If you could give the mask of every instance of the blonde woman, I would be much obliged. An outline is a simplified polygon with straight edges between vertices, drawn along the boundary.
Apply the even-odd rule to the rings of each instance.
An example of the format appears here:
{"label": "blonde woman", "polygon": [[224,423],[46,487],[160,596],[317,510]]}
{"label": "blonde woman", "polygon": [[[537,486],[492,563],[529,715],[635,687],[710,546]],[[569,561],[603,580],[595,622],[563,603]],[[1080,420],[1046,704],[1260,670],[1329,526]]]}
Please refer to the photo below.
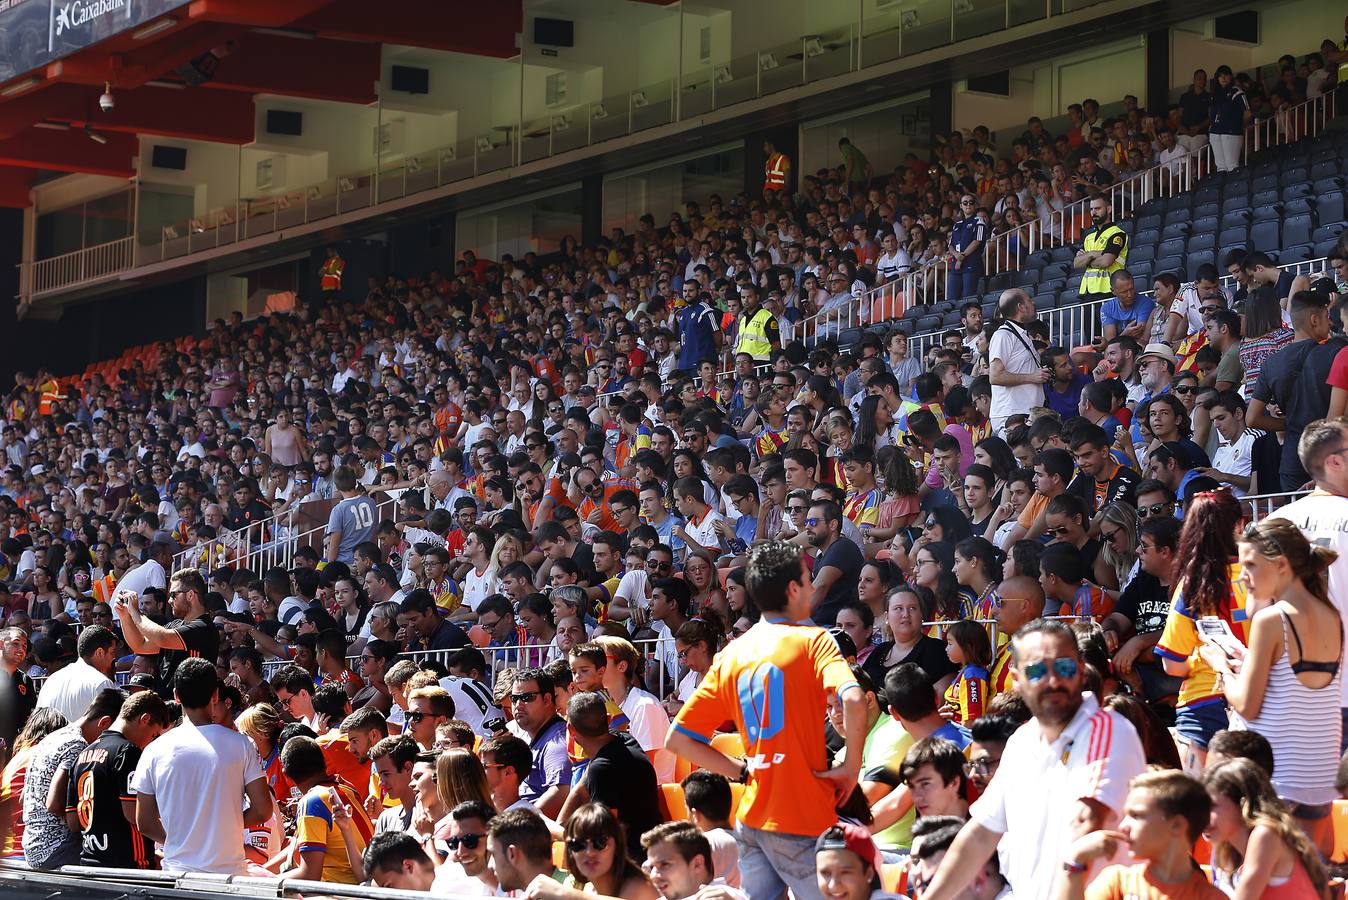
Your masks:
{"label": "blonde woman", "polygon": [[1135,506],[1124,502],[1117,502],[1106,505],[1097,518],[1097,526],[1102,548],[1093,565],[1093,581],[1101,587],[1116,600],[1137,570],[1138,521]]}
{"label": "blonde woman", "polygon": [[490,555],[487,570],[488,575],[492,576],[493,589],[495,593],[501,591],[499,579],[495,577],[504,567],[523,558],[525,554],[525,548],[515,536],[506,534],[498,538]]}
{"label": "blonde woman", "polygon": [[458,804],[471,800],[481,801],[490,809],[495,809],[487,783],[485,768],[479,758],[469,750],[460,748],[445,751],[439,754],[435,764],[435,785],[437,794],[447,814],[436,826],[437,832],[450,821],[448,811],[452,811]]}

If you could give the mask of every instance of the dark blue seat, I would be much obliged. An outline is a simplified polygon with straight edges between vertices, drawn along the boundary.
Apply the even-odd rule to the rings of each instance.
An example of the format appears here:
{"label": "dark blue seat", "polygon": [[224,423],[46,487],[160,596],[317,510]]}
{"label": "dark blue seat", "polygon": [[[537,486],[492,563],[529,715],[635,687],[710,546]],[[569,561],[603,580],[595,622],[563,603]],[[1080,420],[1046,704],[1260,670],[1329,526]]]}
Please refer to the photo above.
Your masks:
{"label": "dark blue seat", "polygon": [[1156,245],[1152,244],[1144,244],[1130,248],[1128,258],[1128,265],[1131,267],[1135,262],[1149,261],[1156,258]]}
{"label": "dark blue seat", "polygon": [[1229,211],[1223,213],[1220,224],[1222,229],[1246,225],[1248,225],[1252,215],[1248,209],[1238,209]]}
{"label": "dark blue seat", "polygon": [[1207,217],[1215,217],[1220,215],[1220,203],[1216,202],[1207,202],[1209,203],[1196,204],[1193,210],[1193,216],[1195,220],[1201,219]]}
{"label": "dark blue seat", "polygon": [[1279,234],[1279,223],[1275,220],[1266,220],[1257,222],[1251,227],[1250,244],[1253,249],[1265,252],[1277,251],[1280,243]]}
{"label": "dark blue seat", "polygon": [[1139,216],[1136,220],[1139,234],[1145,230],[1155,230],[1159,231],[1163,223],[1162,216],[1153,214]]}
{"label": "dark blue seat", "polygon": [[1198,205],[1214,202],[1219,202],[1221,198],[1221,191],[1220,187],[1211,184],[1200,188],[1193,192],[1194,203]]}
{"label": "dark blue seat", "polygon": [[1317,210],[1321,226],[1336,225],[1341,225],[1345,218],[1345,206],[1343,193],[1339,191],[1332,191],[1317,195]]}
{"label": "dark blue seat", "polygon": [[1013,274],[1013,282],[1015,286],[1024,288],[1038,284],[1042,276],[1042,270],[1038,269],[1025,269]]}
{"label": "dark blue seat", "polygon": [[1148,243],[1157,243],[1161,239],[1161,235],[1160,231],[1154,228],[1148,228],[1137,233],[1130,243],[1136,246]]}
{"label": "dark blue seat", "polygon": [[1335,177],[1340,174],[1340,165],[1336,151],[1331,149],[1326,151],[1330,154],[1328,158],[1315,162],[1310,168],[1309,177],[1313,180]]}
{"label": "dark blue seat", "polygon": [[1010,273],[999,273],[988,277],[986,287],[987,293],[1000,292],[1012,286],[1012,278]]}
{"label": "dark blue seat", "polygon": [[1338,246],[1338,241],[1337,237],[1316,242],[1313,248],[1313,258],[1321,258],[1325,257]]}
{"label": "dark blue seat", "polygon": [[1052,249],[1052,260],[1059,263],[1066,262],[1070,263],[1074,257],[1076,252],[1074,248],[1070,246],[1063,246]]}
{"label": "dark blue seat", "polygon": [[1041,312],[1057,308],[1058,302],[1058,298],[1056,293],[1051,292],[1047,293],[1042,293],[1034,295],[1034,300],[1036,311]]}
{"label": "dark blue seat", "polygon": [[1278,255],[1278,263],[1281,265],[1303,262],[1313,258],[1314,250],[1313,245],[1307,244],[1297,244],[1297,245],[1285,247]]}
{"label": "dark blue seat", "polygon": [[1214,232],[1209,231],[1191,236],[1188,241],[1186,249],[1188,253],[1192,254],[1198,251],[1206,251],[1213,250],[1216,245],[1216,236]]}
{"label": "dark blue seat", "polygon": [[1297,183],[1288,185],[1282,189],[1282,195],[1281,199],[1285,202],[1293,199],[1311,196],[1313,189],[1311,183],[1305,181],[1301,181]]}
{"label": "dark blue seat", "polygon": [[1336,224],[1329,225],[1320,225],[1312,232],[1311,239],[1314,245],[1326,240],[1336,239],[1339,234],[1342,230],[1342,225]]}
{"label": "dark blue seat", "polygon": [[1281,197],[1280,192],[1276,189],[1257,192],[1253,197],[1251,201],[1251,207],[1254,208],[1271,205],[1279,202]]}
{"label": "dark blue seat", "polygon": [[1249,226],[1243,225],[1234,227],[1224,228],[1218,233],[1218,245],[1227,250],[1238,247],[1243,247],[1249,240]]}
{"label": "dark blue seat", "polygon": [[1033,252],[1026,259],[1026,266],[1041,268],[1045,266],[1051,261],[1052,257],[1051,251],[1047,249],[1041,249]]}
{"label": "dark blue seat", "polygon": [[1316,179],[1312,186],[1312,194],[1318,197],[1328,193],[1342,190],[1344,183],[1344,179],[1340,176],[1334,176]]}
{"label": "dark blue seat", "polygon": [[1251,207],[1251,202],[1248,198],[1240,197],[1235,197],[1223,201],[1222,206],[1222,211],[1223,215],[1242,210],[1247,210]]}
{"label": "dark blue seat", "polygon": [[1253,221],[1256,222],[1272,220],[1276,221],[1280,219],[1282,214],[1281,204],[1273,204],[1275,205],[1258,207],[1253,209]]}
{"label": "dark blue seat", "polygon": [[1280,185],[1284,187],[1311,180],[1306,167],[1297,167],[1284,169],[1279,176]]}
{"label": "dark blue seat", "polygon": [[1178,272],[1183,264],[1182,256],[1176,255],[1156,259],[1153,264],[1153,272]]}
{"label": "dark blue seat", "polygon": [[941,327],[941,317],[934,315],[927,315],[918,320],[917,327],[920,332],[932,331]]}
{"label": "dark blue seat", "polygon": [[1162,241],[1158,246],[1156,253],[1156,257],[1176,256],[1184,255],[1186,244],[1185,238],[1181,237]]}
{"label": "dark blue seat", "polygon": [[1162,231],[1161,236],[1162,240],[1166,240],[1185,236],[1191,232],[1191,224],[1188,222],[1172,222],[1167,224]]}
{"label": "dark blue seat", "polygon": [[1192,218],[1190,210],[1186,203],[1186,206],[1170,210],[1167,215],[1166,220],[1166,228],[1177,223],[1188,223]]}
{"label": "dark blue seat", "polygon": [[1187,270],[1188,280],[1196,280],[1198,268],[1203,265],[1208,264],[1215,264],[1216,260],[1215,252],[1209,250],[1190,254],[1187,259]]}
{"label": "dark blue seat", "polygon": [[1309,244],[1311,240],[1311,233],[1314,228],[1314,218],[1309,214],[1289,215],[1283,222],[1282,231],[1282,245],[1289,246],[1303,244]]}
{"label": "dark blue seat", "polygon": [[1279,187],[1277,173],[1260,176],[1252,180],[1252,191],[1256,193],[1260,191],[1273,189],[1274,191]]}
{"label": "dark blue seat", "polygon": [[1283,213],[1284,217],[1296,215],[1313,215],[1317,207],[1316,201],[1312,198],[1308,197],[1299,197],[1288,200],[1283,207]]}
{"label": "dark blue seat", "polygon": [[945,313],[942,317],[942,327],[952,327],[958,325],[961,319],[961,313],[956,309]]}
{"label": "dark blue seat", "polygon": [[1216,232],[1219,227],[1219,217],[1215,215],[1195,219],[1192,224],[1191,234],[1203,232]]}

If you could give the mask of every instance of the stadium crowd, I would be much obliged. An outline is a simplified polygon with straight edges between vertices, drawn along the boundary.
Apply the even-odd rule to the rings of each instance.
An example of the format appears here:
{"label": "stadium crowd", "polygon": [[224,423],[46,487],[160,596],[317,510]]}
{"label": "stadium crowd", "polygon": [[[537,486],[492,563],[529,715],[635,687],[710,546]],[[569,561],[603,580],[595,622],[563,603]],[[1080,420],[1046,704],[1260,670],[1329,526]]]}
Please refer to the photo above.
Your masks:
{"label": "stadium crowd", "polygon": [[[877,179],[855,147],[843,167],[804,177],[801,190],[688,204],[685,215],[542,258],[460,259],[452,272],[371,280],[359,301],[330,289],[294,314],[216,322],[200,342],[168,346],[110,380],[21,376],[5,404],[0,520],[5,627],[0,632],[0,822],[6,856],[45,870],[71,864],[373,884],[454,896],[808,898],[1327,896],[1332,804],[1348,786],[1340,765],[1344,694],[1341,601],[1348,589],[1347,255],[1336,250],[1327,277],[1294,276],[1265,254],[1234,247],[1190,284],[1164,272],[1140,295],[1105,202],[1080,260],[1083,298],[1104,283],[1098,343],[1058,345],[1024,290],[1004,291],[989,322],[977,301],[919,359],[902,329],[864,332],[853,347],[794,338],[802,318],[856,303],[854,292],[896,275],[961,242],[973,218],[1010,217],[1075,148],[1096,146],[1098,108],[1085,103],[1080,127],[1058,141],[1030,127],[1004,170],[983,133],[940,143],[930,182],[925,162]],[[317,507],[328,524],[281,567],[255,551],[294,542],[298,514]],[[1182,99],[1165,142],[1215,127]],[[1313,54],[1283,87],[1325,90],[1323,60]],[[1159,120],[1133,108],[1108,127],[1124,137]],[[1249,494],[1291,501],[1252,522]]]}

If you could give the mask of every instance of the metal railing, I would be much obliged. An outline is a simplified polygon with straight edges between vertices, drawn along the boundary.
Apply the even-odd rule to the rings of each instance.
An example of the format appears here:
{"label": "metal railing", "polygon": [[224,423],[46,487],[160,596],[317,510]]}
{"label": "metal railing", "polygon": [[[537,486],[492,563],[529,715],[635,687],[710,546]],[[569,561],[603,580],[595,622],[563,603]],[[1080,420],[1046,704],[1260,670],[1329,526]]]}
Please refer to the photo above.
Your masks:
{"label": "metal railing", "polygon": [[[804,340],[834,337],[846,330],[898,319],[910,308],[956,298],[945,296],[950,261],[944,257],[873,289],[855,302],[804,320],[796,326]],[[1025,256],[1036,251],[1073,244],[1090,225],[1090,196],[1010,230],[992,236],[983,249],[985,275],[991,275],[1018,269]],[[1199,180],[1214,171],[1210,145],[1118,181],[1102,193],[1109,199],[1114,219],[1128,218],[1139,207],[1156,198],[1176,195],[1195,188]],[[1275,116],[1249,124],[1243,146],[1243,164],[1248,164],[1251,154],[1321,134],[1336,110],[1333,92],[1279,111]]]}
{"label": "metal railing", "polygon": [[20,264],[20,290],[23,297],[32,298],[113,276],[132,267],[134,237],[128,236],[112,241],[95,245],[61,255]]}
{"label": "metal railing", "polygon": [[1307,495],[1309,491],[1298,491],[1249,495],[1239,498],[1242,505],[1248,507],[1250,520],[1256,522],[1271,516],[1282,506]]}

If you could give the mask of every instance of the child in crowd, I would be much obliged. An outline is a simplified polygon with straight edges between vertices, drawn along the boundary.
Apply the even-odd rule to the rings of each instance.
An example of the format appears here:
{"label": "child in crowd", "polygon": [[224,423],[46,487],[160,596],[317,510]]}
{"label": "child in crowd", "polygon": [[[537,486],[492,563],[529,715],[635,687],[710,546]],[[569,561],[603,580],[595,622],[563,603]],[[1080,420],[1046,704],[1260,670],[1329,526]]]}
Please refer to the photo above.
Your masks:
{"label": "child in crowd", "polygon": [[957,677],[945,691],[945,705],[941,714],[958,725],[965,726],[983,715],[989,691],[989,670],[992,659],[991,642],[983,625],[969,620],[953,623],[946,631],[947,658],[960,668]]}

